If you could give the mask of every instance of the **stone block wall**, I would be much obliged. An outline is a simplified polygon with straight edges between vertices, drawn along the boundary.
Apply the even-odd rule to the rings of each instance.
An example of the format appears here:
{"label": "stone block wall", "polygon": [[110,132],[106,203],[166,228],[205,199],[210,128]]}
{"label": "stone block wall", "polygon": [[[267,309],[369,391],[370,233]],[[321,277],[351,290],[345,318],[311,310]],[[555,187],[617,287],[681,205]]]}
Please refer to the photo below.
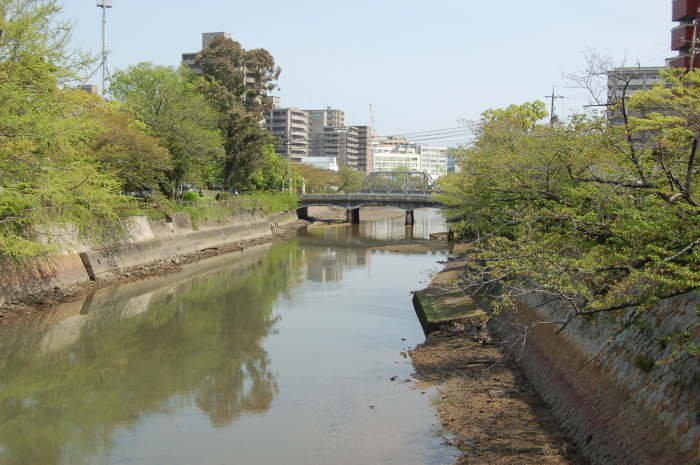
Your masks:
{"label": "stone block wall", "polygon": [[[494,316],[493,326],[497,334],[513,344],[510,351],[519,357],[526,376],[540,395],[552,408],[554,414],[571,440],[593,464],[663,465],[700,463],[700,355],[688,356],[672,362],[675,345],[666,339],[686,332],[686,342],[700,347],[700,320],[696,306],[700,306],[700,296],[695,292],[662,301],[654,310],[642,315],[646,324],[626,325],[608,315],[603,314],[591,319],[576,318],[562,330],[560,324],[537,324],[562,314],[535,294],[523,296],[517,309]],[[622,317],[622,321],[636,318],[633,310]]]}

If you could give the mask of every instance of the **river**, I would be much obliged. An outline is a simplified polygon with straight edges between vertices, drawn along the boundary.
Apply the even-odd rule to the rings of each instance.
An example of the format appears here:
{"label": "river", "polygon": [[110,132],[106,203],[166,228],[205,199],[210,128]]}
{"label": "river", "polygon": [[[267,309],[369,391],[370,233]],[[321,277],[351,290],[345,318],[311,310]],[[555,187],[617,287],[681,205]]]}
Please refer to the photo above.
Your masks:
{"label": "river", "polygon": [[457,451],[444,445],[434,408],[441,395],[412,379],[412,367],[404,352],[425,340],[412,306],[410,292],[424,287],[446,252],[411,254],[371,250],[371,245],[426,242],[429,233],[445,230],[444,221],[432,210],[417,210],[415,227],[406,229],[403,217],[346,226],[304,229],[291,241],[216,257],[187,266],[179,274],[132,283],[98,293],[46,313],[0,328],[0,465],[83,464],[281,464],[290,465],[335,464],[454,464]]}

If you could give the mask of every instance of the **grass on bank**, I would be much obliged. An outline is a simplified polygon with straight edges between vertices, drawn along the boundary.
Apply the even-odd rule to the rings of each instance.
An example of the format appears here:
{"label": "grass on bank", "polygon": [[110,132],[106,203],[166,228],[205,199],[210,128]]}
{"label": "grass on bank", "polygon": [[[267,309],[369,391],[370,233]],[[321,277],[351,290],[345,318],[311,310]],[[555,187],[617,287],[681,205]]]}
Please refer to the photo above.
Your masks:
{"label": "grass on bank", "polygon": [[82,205],[76,205],[57,207],[1,209],[3,214],[0,218],[0,259],[22,260],[34,257],[55,255],[67,249],[75,248],[76,244],[101,244],[120,243],[128,234],[128,223],[124,219],[135,216],[145,216],[150,219],[165,219],[170,215],[181,212],[187,215],[195,225],[199,220],[215,220],[233,216],[242,210],[257,211],[265,215],[297,209],[297,199],[292,193],[252,193],[254,194],[233,196],[228,200],[205,200],[201,198],[194,201],[173,201],[160,194],[151,195],[142,200],[131,199],[119,203],[111,208],[97,211]]}

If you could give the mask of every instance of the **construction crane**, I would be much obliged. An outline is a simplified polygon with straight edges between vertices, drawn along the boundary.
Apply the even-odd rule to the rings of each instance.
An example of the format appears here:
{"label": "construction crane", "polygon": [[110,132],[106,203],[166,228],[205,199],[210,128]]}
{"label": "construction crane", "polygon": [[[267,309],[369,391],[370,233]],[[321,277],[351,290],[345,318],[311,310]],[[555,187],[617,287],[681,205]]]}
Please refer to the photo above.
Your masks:
{"label": "construction crane", "polygon": [[375,121],[373,113],[373,108],[371,103],[369,104],[370,112],[372,127],[372,133],[374,138],[379,138],[379,136],[375,128]]}

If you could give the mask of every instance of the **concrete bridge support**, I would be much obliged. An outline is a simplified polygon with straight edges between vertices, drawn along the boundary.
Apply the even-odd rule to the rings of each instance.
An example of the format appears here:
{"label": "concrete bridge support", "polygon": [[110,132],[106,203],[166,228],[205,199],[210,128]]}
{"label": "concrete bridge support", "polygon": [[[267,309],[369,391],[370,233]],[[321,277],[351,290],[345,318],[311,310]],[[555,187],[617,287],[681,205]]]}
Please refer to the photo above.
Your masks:
{"label": "concrete bridge support", "polygon": [[406,226],[413,226],[415,222],[414,215],[414,211],[412,210],[406,210],[405,223]]}
{"label": "concrete bridge support", "polygon": [[354,208],[352,209],[347,209],[346,212],[346,222],[352,224],[360,224],[360,208]]}
{"label": "concrete bridge support", "polygon": [[308,220],[309,218],[308,211],[308,207],[302,207],[297,209],[297,217],[302,220]]}

